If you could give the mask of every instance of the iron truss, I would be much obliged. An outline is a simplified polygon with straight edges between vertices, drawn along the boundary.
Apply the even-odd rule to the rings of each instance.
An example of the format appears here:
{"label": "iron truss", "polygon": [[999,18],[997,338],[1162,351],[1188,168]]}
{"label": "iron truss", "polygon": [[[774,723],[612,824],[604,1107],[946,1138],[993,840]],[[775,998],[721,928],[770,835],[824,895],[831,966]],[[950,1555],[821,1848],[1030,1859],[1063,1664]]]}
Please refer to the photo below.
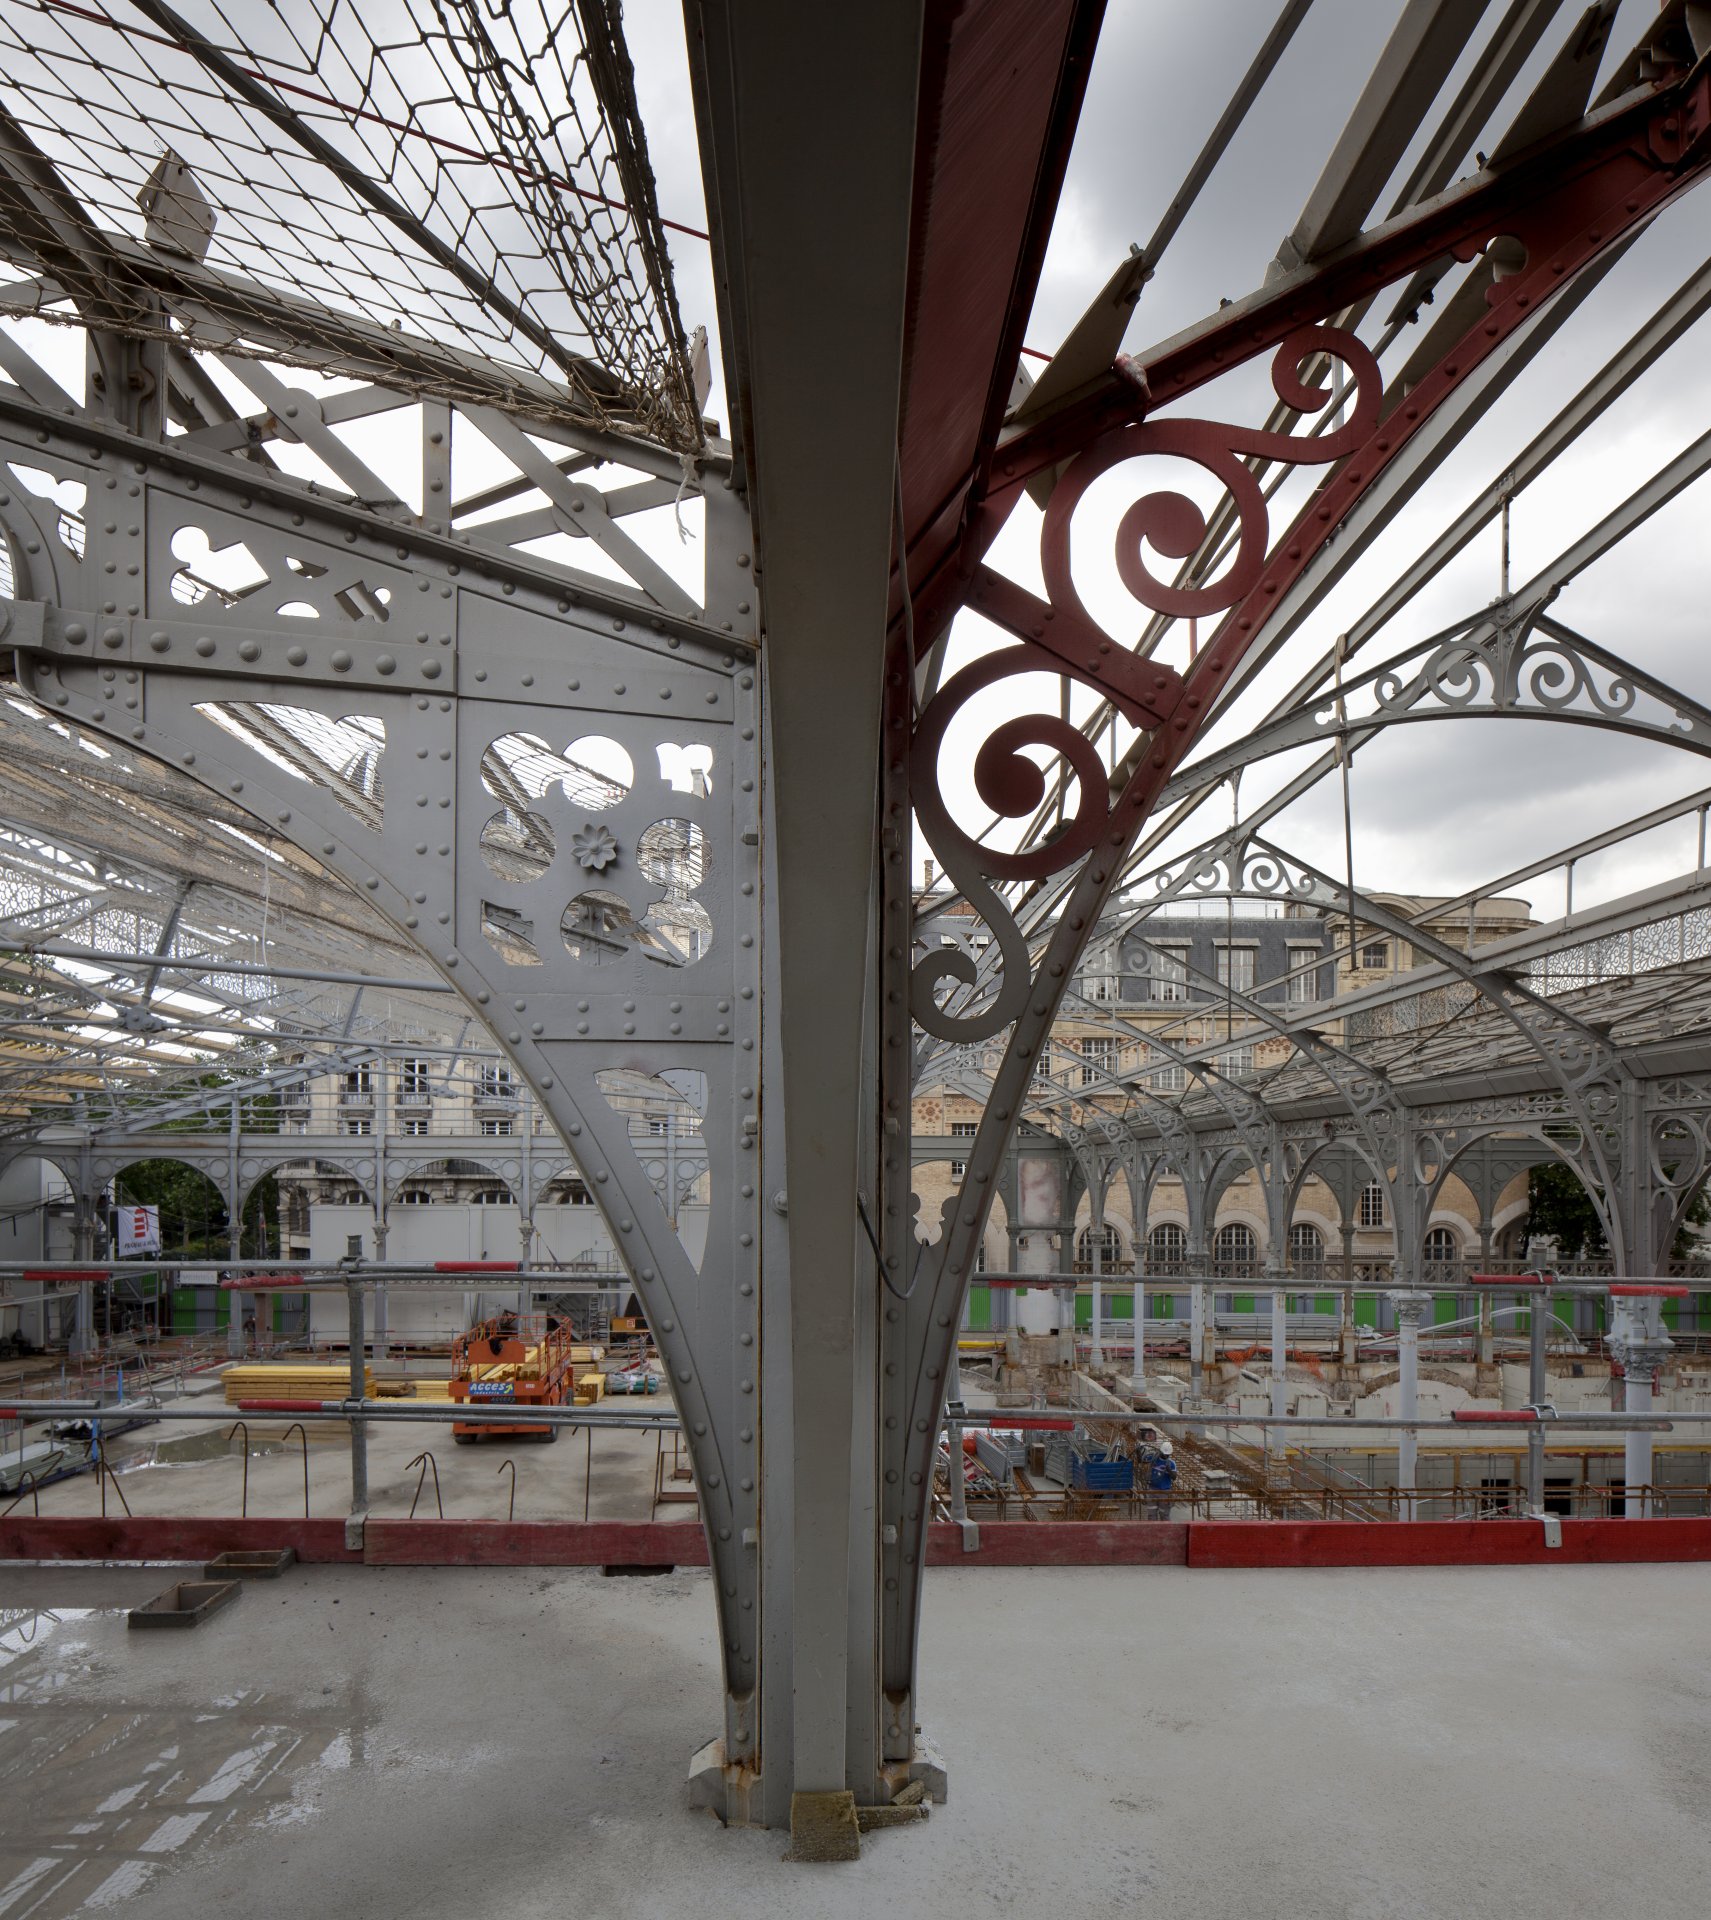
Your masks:
{"label": "iron truss", "polygon": [[[1642,620],[1615,636],[1574,615],[1575,583],[1703,475],[1711,434],[1686,445],[1553,561],[1421,640],[1403,618],[1475,537],[1598,446],[1598,426],[1703,317],[1711,269],[1630,313],[1628,338],[1469,499],[1448,494],[1448,460],[1553,345],[1567,350],[1649,226],[1691,235],[1683,207],[1711,161],[1704,9],[1667,5],[1633,48],[1610,48],[1610,3],[1562,28],[1551,0],[1495,8],[1409,0],[1277,259],[1227,263],[1253,290],[1156,348],[1121,354],[1137,306],[1308,10],[1287,5],[1156,227],[1030,388],[1016,359],[1099,29],[1097,4],[1026,0],[812,28],[853,37],[848,119],[808,116],[789,36],[808,27],[696,0],[689,36],[734,436],[716,439],[677,313],[615,8],[582,5],[488,60],[484,9],[399,7],[396,44],[309,0],[252,28],[231,8],[0,0],[0,253],[11,265],[0,344],[0,641],[10,652],[0,824],[0,1108],[7,1144],[144,1152],[168,1122],[235,1114],[285,1077],[411,1048],[467,1052],[466,1019],[526,1077],[593,1194],[659,1337],[696,1463],[718,1592],[725,1714],[696,1790],[724,1813],[782,1821],[797,1786],[880,1797],[919,1768],[916,1642],[933,1458],[967,1282],[1018,1134],[1059,1142],[1095,1195],[1126,1177],[1139,1218],[1164,1171],[1190,1189],[1196,1253],[1235,1171],[1258,1170],[1277,1248],[1307,1176],[1387,1180],[1404,1261],[1451,1169],[1537,1147],[1582,1174],[1628,1271],[1648,1271],[1706,1172],[1711,1073],[1710,787],[1504,873],[1426,915],[1301,855],[1292,812],[1404,728],[1502,718],[1618,735],[1659,757],[1707,752],[1711,709],[1646,660]],[[1379,929],[1420,964],[1308,1006],[1278,981],[1208,982],[1162,1019],[1100,955],[1145,952],[1159,916],[1234,900],[1320,911],[1344,949]],[[676,1236],[626,1093],[698,1075],[711,1219],[698,1261]],[[936,1221],[917,1218],[910,1101],[935,1084],[984,1102],[964,1177]],[[1115,488],[1121,619],[1085,589],[1074,532]],[[1325,631],[1332,593],[1404,534],[1413,547],[1360,616]],[[1482,904],[1562,884],[1562,914],[1482,940]],[[1037,513],[1038,564],[1024,583],[998,562],[999,529]],[[1222,504],[1148,487],[1152,458],[1198,465]],[[1134,1069],[1087,1074],[1069,1029],[1127,1040]],[[1645,842],[1649,886],[1587,888]],[[923,897],[910,883],[918,831],[949,884]],[[126,128],[171,131],[157,167]]]}

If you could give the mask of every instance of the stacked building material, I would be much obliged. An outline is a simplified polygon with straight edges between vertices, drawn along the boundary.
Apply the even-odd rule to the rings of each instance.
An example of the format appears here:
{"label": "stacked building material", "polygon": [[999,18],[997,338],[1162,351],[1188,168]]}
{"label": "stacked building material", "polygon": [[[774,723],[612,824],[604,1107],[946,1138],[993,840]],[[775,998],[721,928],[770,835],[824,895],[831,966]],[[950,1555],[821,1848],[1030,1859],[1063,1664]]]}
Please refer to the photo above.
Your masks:
{"label": "stacked building material", "polygon": [[[248,1401],[286,1401],[309,1405],[348,1398],[352,1379],[347,1365],[267,1364],[229,1366],[222,1377],[227,1405]],[[364,1398],[373,1398],[375,1388],[373,1370],[364,1368]]]}

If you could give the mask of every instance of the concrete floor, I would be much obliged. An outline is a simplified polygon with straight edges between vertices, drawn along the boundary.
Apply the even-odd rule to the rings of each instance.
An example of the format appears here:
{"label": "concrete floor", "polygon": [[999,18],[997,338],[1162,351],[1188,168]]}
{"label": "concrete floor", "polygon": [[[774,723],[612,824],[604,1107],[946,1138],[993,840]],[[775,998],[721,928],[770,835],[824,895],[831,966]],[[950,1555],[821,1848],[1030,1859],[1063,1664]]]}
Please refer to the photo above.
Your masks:
{"label": "concrete floor", "polygon": [[725,1830],[684,1808],[684,1763],[716,1717],[706,1576],[606,1579],[595,1571],[297,1569],[188,1635],[127,1633],[120,1610],[166,1583],[158,1569],[0,1569],[0,1605],[57,1608],[59,1621],[11,1614],[0,1637],[0,1920],[57,1920],[123,1903],[127,1920],[346,1914],[374,1920],[451,1916],[823,1917],[1156,1914],[1171,1920],[1455,1920],[1702,1915],[1711,1901],[1711,1570],[1690,1566],[1428,1571],[942,1570],[927,1587],[924,1713],[950,1764],[951,1800],[925,1827],[870,1836],[859,1864],[784,1865],[782,1835]]}
{"label": "concrete floor", "polygon": [[[676,1491],[688,1483],[670,1479],[674,1437],[621,1428],[595,1429],[591,1448],[586,1430],[564,1431],[555,1442],[495,1436],[464,1447],[455,1443],[449,1425],[375,1421],[368,1433],[370,1510],[389,1518],[408,1515],[423,1471],[413,1463],[425,1448],[434,1454],[445,1517],[505,1519],[513,1480],[501,1463],[515,1462],[515,1516],[520,1519],[582,1519],[586,1484],[588,1518],[643,1521],[650,1515],[658,1451],[665,1452],[664,1487]],[[126,1501],[136,1515],[221,1516],[238,1514],[243,1501],[243,1438],[229,1426],[170,1419],[171,1402],[165,1417],[111,1441],[108,1454]],[[304,1514],[304,1453],[287,1417],[249,1416],[248,1514],[287,1517]],[[343,1423],[308,1424],[309,1510],[317,1517],[341,1516],[350,1510],[349,1434]],[[40,1491],[43,1515],[85,1515],[120,1511],[117,1496],[91,1473],[60,1480]],[[620,1418],[631,1411],[671,1410],[668,1397],[613,1399],[603,1417]],[[221,1406],[220,1381],[214,1378],[184,1403],[199,1409]],[[660,1521],[695,1519],[693,1503],[667,1501],[653,1516]],[[416,1508],[418,1517],[435,1517],[434,1478],[427,1474]]]}

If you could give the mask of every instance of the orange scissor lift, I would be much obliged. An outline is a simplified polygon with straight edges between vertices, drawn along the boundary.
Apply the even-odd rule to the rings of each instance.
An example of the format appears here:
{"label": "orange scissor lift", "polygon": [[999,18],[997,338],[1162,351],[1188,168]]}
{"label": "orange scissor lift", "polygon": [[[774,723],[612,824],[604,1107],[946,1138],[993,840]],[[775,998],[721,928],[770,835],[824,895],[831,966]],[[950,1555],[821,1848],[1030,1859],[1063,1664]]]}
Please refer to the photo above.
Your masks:
{"label": "orange scissor lift", "polygon": [[[455,1341],[449,1391],[452,1402],[481,1408],[558,1406],[575,1399],[574,1351],[577,1344],[570,1328],[539,1314],[522,1316],[508,1312],[477,1324]],[[464,1444],[488,1435],[530,1435],[552,1442],[558,1437],[556,1425],[519,1421],[515,1423],[453,1423],[453,1441]]]}

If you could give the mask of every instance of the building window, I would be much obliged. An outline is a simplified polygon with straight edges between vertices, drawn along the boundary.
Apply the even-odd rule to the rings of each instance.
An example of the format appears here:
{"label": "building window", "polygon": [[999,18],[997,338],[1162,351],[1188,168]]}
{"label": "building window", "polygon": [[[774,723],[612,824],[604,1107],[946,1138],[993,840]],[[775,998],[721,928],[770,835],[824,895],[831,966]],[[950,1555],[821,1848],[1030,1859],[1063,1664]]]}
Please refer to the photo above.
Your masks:
{"label": "building window", "polygon": [[1117,1071],[1118,1041],[1110,1037],[1083,1037],[1078,1046],[1083,1059],[1080,1077],[1082,1086],[1101,1085]]}
{"label": "building window", "polygon": [[1365,1185],[1360,1193],[1358,1207],[1358,1224],[1363,1228],[1382,1228],[1385,1223],[1384,1189],[1380,1181],[1372,1181]]}
{"label": "building window", "polygon": [[1155,1272],[1168,1272],[1180,1269],[1186,1258],[1186,1235],[1182,1225],[1166,1224],[1152,1228],[1148,1236],[1147,1255],[1149,1268]]}
{"label": "building window", "polygon": [[966,1173],[966,1160],[953,1160],[949,1162],[950,1176],[954,1181],[963,1178]]}
{"label": "building window", "polygon": [[1288,1004],[1296,1005],[1314,1003],[1318,998],[1318,972],[1316,964],[1320,958],[1320,949],[1313,947],[1292,947],[1288,950],[1289,968],[1286,998]]}
{"label": "building window", "polygon": [[1188,948],[1152,948],[1150,959],[1152,998],[1158,1001],[1182,1002],[1188,1000]]}
{"label": "building window", "polygon": [[1077,1242],[1077,1259],[1080,1270],[1092,1271],[1094,1266],[1094,1249],[1098,1247],[1100,1271],[1113,1272],[1122,1257],[1120,1239],[1116,1229],[1107,1223],[1096,1237],[1091,1226],[1082,1229]]}
{"label": "building window", "polygon": [[430,1063],[426,1058],[406,1057],[398,1062],[397,1090],[400,1094],[419,1097],[430,1094]]}
{"label": "building window", "polygon": [[1043,1042],[1036,1060],[1034,1075],[1035,1080],[1048,1083],[1051,1078],[1051,1070],[1048,1043]]}
{"label": "building window", "polygon": [[978,1132],[978,1122],[970,1121],[954,1121],[949,1124],[949,1135],[954,1138],[975,1138]]}
{"label": "building window", "polygon": [[1251,1045],[1223,1049],[1218,1058],[1218,1070],[1227,1078],[1250,1078],[1255,1072],[1255,1051]]}
{"label": "building window", "polygon": [[1289,1233],[1289,1249],[1291,1265],[1298,1274],[1317,1274],[1323,1271],[1325,1255],[1324,1242],[1319,1229],[1311,1224],[1297,1224],[1291,1226]]}
{"label": "building window", "polygon": [[1214,1242],[1215,1270],[1221,1273],[1244,1274],[1250,1273],[1257,1259],[1257,1242],[1252,1229],[1244,1224],[1231,1224],[1218,1229]]}
{"label": "building window", "polygon": [[512,1205],[512,1197],[508,1189],[502,1186],[478,1188],[471,1197],[474,1205]]}
{"label": "building window", "polygon": [[488,1099],[513,1097],[515,1091],[511,1070],[506,1065],[484,1065],[479,1071],[476,1090],[478,1097]]}
{"label": "building window", "polygon": [[1376,970],[1388,969],[1390,962],[1390,949],[1387,941],[1364,942],[1360,950],[1360,965],[1363,969]]}
{"label": "building window", "polygon": [[478,1124],[480,1134],[488,1137],[509,1136],[514,1132],[514,1123],[509,1117],[482,1117]]}
{"label": "building window", "polygon": [[288,1123],[288,1130],[297,1135],[307,1135],[310,1130],[310,1120],[304,1116],[292,1119]]}
{"label": "building window", "polygon": [[372,1120],[365,1116],[345,1117],[341,1130],[347,1135],[366,1136],[372,1132]]}
{"label": "building window", "polygon": [[591,1194],[584,1181],[576,1177],[571,1177],[564,1182],[563,1203],[575,1206],[586,1206],[592,1204]]}
{"label": "building window", "polygon": [[372,1091],[371,1067],[365,1066],[346,1072],[343,1078],[343,1091],[349,1095],[369,1095]]}
{"label": "building window", "polygon": [[645,1121],[647,1134],[652,1137],[666,1137],[670,1131],[669,1116],[662,1114],[648,1114]]}
{"label": "building window", "polygon": [[401,1123],[401,1132],[408,1137],[425,1137],[429,1131],[429,1120],[421,1117],[405,1118]]}
{"label": "building window", "polygon": [[395,1204],[407,1206],[423,1206],[433,1204],[433,1194],[426,1188],[407,1188],[400,1191],[396,1197]]}
{"label": "building window", "polygon": [[1255,984],[1256,950],[1253,946],[1242,946],[1220,943],[1215,950],[1216,976],[1219,984],[1240,992],[1251,992]]}
{"label": "building window", "polygon": [[1149,1084],[1153,1091],[1163,1093],[1181,1093],[1186,1087],[1186,1070],[1181,1064],[1171,1064],[1153,1070],[1149,1076]]}
{"label": "building window", "polygon": [[1439,1227],[1428,1231],[1423,1246],[1423,1255],[1426,1268],[1433,1278],[1445,1279],[1459,1262],[1459,1250],[1455,1235],[1450,1229]]}

